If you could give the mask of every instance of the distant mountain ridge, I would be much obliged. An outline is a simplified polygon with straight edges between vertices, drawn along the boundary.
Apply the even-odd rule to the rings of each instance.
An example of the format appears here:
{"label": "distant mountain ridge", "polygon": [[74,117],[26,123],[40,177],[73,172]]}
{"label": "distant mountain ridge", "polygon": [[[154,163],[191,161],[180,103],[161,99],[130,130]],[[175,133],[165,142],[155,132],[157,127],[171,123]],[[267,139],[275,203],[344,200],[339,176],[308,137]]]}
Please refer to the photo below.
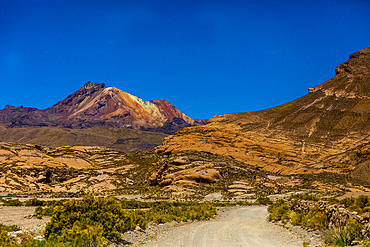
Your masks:
{"label": "distant mountain ridge", "polygon": [[[148,130],[170,134],[174,133],[184,127],[201,125],[205,124],[207,120],[192,119],[181,112],[168,102],[164,100],[159,100],[145,101],[140,98],[118,89],[114,87],[106,87],[104,83],[95,83],[87,82],[84,86],[74,93],[70,95],[65,99],[46,109],[42,110],[35,108],[7,106],[2,110],[0,110],[0,123],[8,123],[8,128],[21,127],[32,127],[59,126],[78,129],[96,126],[103,126],[119,128],[127,128],[143,130]],[[162,127],[167,125],[167,128]]]}

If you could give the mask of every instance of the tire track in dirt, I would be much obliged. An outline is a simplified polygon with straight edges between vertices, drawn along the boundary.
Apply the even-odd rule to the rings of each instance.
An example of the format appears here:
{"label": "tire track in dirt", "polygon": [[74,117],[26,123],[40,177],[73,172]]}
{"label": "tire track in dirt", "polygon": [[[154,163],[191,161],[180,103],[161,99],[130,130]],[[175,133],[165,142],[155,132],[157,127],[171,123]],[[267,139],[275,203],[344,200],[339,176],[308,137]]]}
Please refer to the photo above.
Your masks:
{"label": "tire track in dirt", "polygon": [[227,247],[241,246],[252,247],[260,246],[269,247],[279,247],[283,246],[288,247],[302,246],[303,241],[299,239],[286,229],[267,222],[266,219],[268,215],[267,207],[254,206],[248,207],[241,207],[229,210],[215,219],[208,221],[202,221],[188,224],[171,229],[167,231],[153,240],[147,241],[143,246],[159,246],[163,247],[184,246],[214,247],[218,246]]}

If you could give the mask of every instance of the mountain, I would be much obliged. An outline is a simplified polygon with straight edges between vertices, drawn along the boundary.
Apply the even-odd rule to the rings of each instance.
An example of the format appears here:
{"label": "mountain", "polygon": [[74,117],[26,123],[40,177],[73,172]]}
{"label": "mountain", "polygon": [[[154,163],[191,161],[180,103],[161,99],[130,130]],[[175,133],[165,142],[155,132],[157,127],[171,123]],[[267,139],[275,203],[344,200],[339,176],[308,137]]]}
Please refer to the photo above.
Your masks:
{"label": "mountain", "polygon": [[207,125],[186,128],[172,136],[166,138],[162,146],[156,147],[156,152],[169,154],[178,152],[182,150],[194,150],[232,157],[245,163],[279,174],[315,174],[327,172],[342,174],[348,174],[355,179],[370,183],[370,178],[366,175],[370,170],[370,143],[370,48],[366,48],[351,55],[348,61],[336,67],[335,77],[309,90],[308,94],[298,99],[280,106],[257,112],[240,113],[217,116],[208,121]]}
{"label": "mountain", "polygon": [[[104,83],[95,83],[87,82],[84,86],[74,93],[70,95],[65,99],[46,109],[40,110],[34,108],[6,106],[3,110],[0,110],[0,123],[8,123],[7,128],[24,127],[60,126],[77,129],[86,128],[97,126],[103,126],[119,128],[126,128],[156,131],[172,134],[180,128],[177,127],[200,125],[205,124],[207,120],[192,119],[181,112],[168,102],[164,100],[160,100],[146,101],[114,87],[106,87]],[[162,128],[165,124],[168,128]],[[174,129],[169,127],[174,125]],[[181,124],[177,124],[180,120]]]}

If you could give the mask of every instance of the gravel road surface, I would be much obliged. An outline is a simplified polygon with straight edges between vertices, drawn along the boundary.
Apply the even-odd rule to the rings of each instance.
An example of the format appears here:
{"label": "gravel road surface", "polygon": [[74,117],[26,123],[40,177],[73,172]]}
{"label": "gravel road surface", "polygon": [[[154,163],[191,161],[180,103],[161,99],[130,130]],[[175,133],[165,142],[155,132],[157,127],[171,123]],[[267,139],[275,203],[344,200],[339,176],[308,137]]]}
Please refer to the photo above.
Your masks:
{"label": "gravel road surface", "polygon": [[215,219],[208,221],[201,221],[180,226],[166,231],[154,239],[142,243],[143,246],[157,246],[164,247],[185,246],[214,247],[219,246],[225,247],[246,246],[255,247],[259,246],[268,247],[284,247],[302,246],[303,239],[296,234],[280,226],[267,222],[266,219],[268,215],[267,207],[254,206],[231,209],[221,214]]}

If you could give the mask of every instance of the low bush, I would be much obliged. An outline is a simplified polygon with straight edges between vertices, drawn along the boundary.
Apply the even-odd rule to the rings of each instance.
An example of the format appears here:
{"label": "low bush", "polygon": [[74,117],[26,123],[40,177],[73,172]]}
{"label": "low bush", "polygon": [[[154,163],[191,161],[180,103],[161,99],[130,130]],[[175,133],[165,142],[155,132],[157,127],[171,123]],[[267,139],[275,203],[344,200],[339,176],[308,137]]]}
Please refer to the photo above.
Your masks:
{"label": "low bush", "polygon": [[37,198],[33,198],[33,199],[26,200],[23,204],[25,206],[44,206],[48,205],[48,202],[39,200]]}
{"label": "low bush", "polygon": [[315,201],[319,201],[320,199],[321,198],[316,195],[308,193],[300,193],[298,194],[292,194],[289,198],[288,200],[293,200],[291,199],[298,200]]}
{"label": "low bush", "polygon": [[257,199],[254,204],[259,205],[268,205],[273,204],[273,202],[270,198],[266,197],[261,197],[257,198]]}
{"label": "low bush", "polygon": [[268,216],[268,220],[270,221],[274,220],[276,221],[283,220],[288,218],[289,209],[284,200],[283,199],[279,199],[273,204],[271,204],[268,208],[268,212],[271,214]]}
{"label": "low bush", "polygon": [[8,232],[18,231],[20,230],[19,226],[15,225],[7,226],[0,223],[0,229],[3,229],[7,231]]}
{"label": "low bush", "polygon": [[[327,216],[323,210],[317,205],[310,208],[308,214],[300,214],[289,210],[284,201],[285,200],[279,200],[268,207],[269,215],[267,220],[281,220],[290,219],[293,225],[300,225],[309,229],[321,230],[323,234],[326,244],[333,246],[346,246],[352,243],[356,239],[361,239],[361,232],[364,226],[356,220],[351,218],[347,222],[345,227],[338,227],[328,228],[329,224]],[[369,203],[369,198],[365,196],[361,196],[357,198],[349,198],[339,201],[340,203],[353,210],[360,212],[366,212],[370,208]],[[363,246],[370,246],[370,240],[364,240]],[[338,202],[337,198],[332,200],[332,202]],[[295,202],[296,199],[292,198]]]}
{"label": "low bush", "polygon": [[357,221],[357,220],[353,219],[349,219],[345,227],[335,227],[331,229],[328,229],[323,232],[324,239],[327,244],[333,244],[341,246],[345,246],[351,244],[351,242],[357,238],[357,237],[361,237],[361,231],[363,227],[364,226]]}
{"label": "low bush", "polygon": [[305,217],[306,214],[301,214],[293,212],[295,211],[290,211],[288,215],[288,218],[290,218],[292,222],[293,225],[301,225],[304,217]]}
{"label": "low bush", "polygon": [[8,200],[4,199],[2,200],[3,206],[23,206],[23,204],[20,200],[19,202],[19,199],[10,199]]}
{"label": "low bush", "polygon": [[[162,223],[173,221],[206,220],[210,218],[217,213],[214,205],[210,203],[202,203],[192,202],[188,203],[178,202],[157,202],[151,203],[129,202],[120,200],[113,197],[103,198],[96,198],[90,196],[84,196],[82,200],[73,200],[56,203],[48,208],[44,209],[38,206],[36,215],[41,214],[47,211],[52,211],[52,216],[51,220],[47,225],[45,231],[46,244],[50,241],[67,243],[76,246],[83,246],[87,243],[93,243],[97,246],[105,246],[108,242],[107,238],[120,238],[122,232],[135,229],[138,225],[143,229],[147,228],[149,222]],[[152,207],[148,210],[135,209],[127,210],[126,207],[138,207],[142,208],[150,206]]]}
{"label": "low bush", "polygon": [[1,197],[0,198],[0,202],[2,202],[3,206],[45,206],[50,205],[54,203],[53,201],[43,201],[39,200],[36,198],[29,199],[23,202],[18,199],[5,199]]}
{"label": "low bush", "polygon": [[339,201],[339,204],[345,205],[350,211],[355,211],[361,214],[365,212],[369,212],[370,210],[370,198],[367,196],[360,195],[360,196],[356,198],[352,197],[343,199]]}
{"label": "low bush", "polygon": [[313,229],[317,230],[318,229],[322,229],[326,227],[328,222],[327,221],[327,217],[325,213],[320,209],[318,205],[314,205],[316,206],[311,207],[307,215],[303,216],[301,220],[301,225],[304,226],[309,229]]}
{"label": "low bush", "polygon": [[29,243],[28,243],[27,247],[74,247],[71,243],[65,242],[59,242],[55,240],[43,240],[41,241],[37,240],[33,240]]}
{"label": "low bush", "polygon": [[16,246],[18,246],[15,241],[9,238],[8,233],[9,232],[13,231],[17,231],[20,230],[18,226],[14,225],[10,226],[6,226],[0,223],[0,246],[18,247]]}
{"label": "low bush", "polygon": [[370,239],[365,239],[364,241],[363,239],[362,247],[370,247]]}

